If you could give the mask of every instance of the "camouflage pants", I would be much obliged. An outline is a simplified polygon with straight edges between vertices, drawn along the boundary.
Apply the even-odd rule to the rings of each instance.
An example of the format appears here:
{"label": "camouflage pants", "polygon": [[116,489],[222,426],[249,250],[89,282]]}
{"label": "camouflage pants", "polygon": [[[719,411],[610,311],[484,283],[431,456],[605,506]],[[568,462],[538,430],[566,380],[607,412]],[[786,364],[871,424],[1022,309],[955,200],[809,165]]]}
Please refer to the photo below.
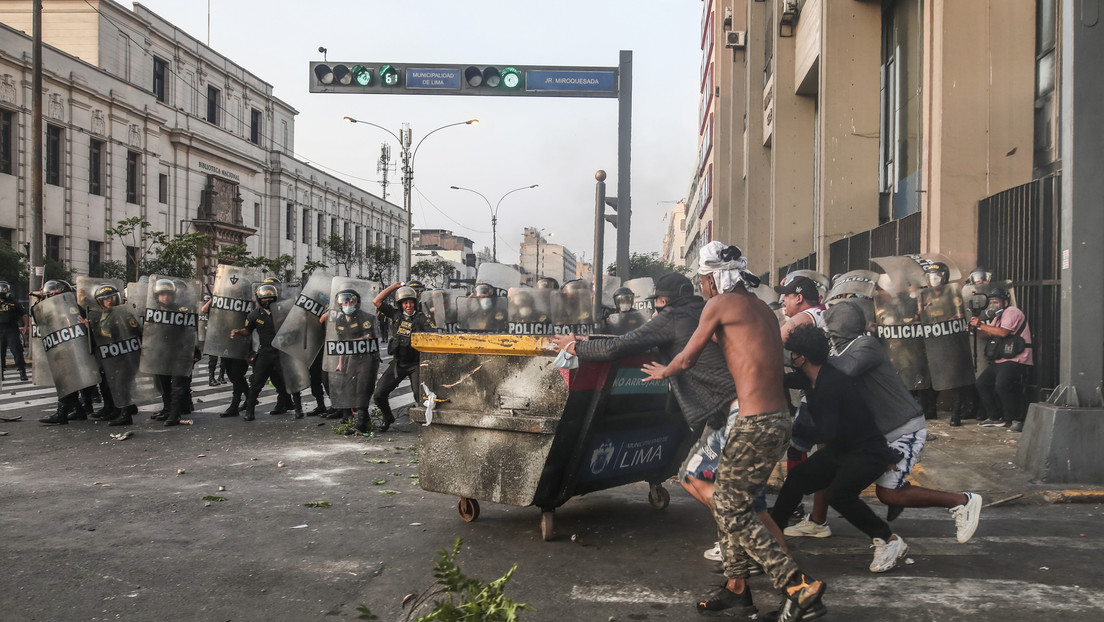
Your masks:
{"label": "camouflage pants", "polygon": [[791,423],[789,412],[780,412],[738,417],[732,426],[717,469],[713,501],[725,574],[729,578],[747,578],[749,574],[751,559],[760,564],[776,588],[781,589],[798,569],[753,511],[753,500],[765,487],[774,466],[784,453],[789,443]]}

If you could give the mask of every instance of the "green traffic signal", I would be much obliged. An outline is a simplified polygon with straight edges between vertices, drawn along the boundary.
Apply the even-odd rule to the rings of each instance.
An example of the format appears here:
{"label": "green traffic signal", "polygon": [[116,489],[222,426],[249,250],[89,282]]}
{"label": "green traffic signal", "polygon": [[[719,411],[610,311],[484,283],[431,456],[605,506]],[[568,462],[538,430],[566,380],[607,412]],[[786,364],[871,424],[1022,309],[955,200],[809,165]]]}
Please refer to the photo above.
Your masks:
{"label": "green traffic signal", "polygon": [[501,72],[502,85],[508,89],[513,89],[518,87],[521,83],[521,77],[517,69],[513,67],[506,67]]}
{"label": "green traffic signal", "polygon": [[397,86],[400,81],[399,72],[391,65],[382,65],[379,71],[381,82],[387,86]]}
{"label": "green traffic signal", "polygon": [[370,86],[372,83],[372,75],[371,70],[363,65],[355,65],[352,69],[352,74],[356,83],[361,86]]}

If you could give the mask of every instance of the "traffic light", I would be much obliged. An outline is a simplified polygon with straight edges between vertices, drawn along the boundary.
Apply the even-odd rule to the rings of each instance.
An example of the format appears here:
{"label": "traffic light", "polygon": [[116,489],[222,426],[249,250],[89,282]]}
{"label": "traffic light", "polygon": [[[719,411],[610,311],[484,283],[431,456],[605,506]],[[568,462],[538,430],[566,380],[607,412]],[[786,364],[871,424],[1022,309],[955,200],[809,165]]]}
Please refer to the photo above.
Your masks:
{"label": "traffic light", "polygon": [[515,67],[505,67],[501,68],[492,66],[479,67],[475,66],[468,66],[464,71],[465,84],[470,88],[515,89],[522,86],[522,78],[520,73]]}
{"label": "traffic light", "polygon": [[315,79],[311,86],[334,92],[341,92],[347,90],[351,92],[362,92],[365,87],[388,86],[397,86],[400,82],[400,74],[394,66],[385,64],[377,67],[369,64],[337,63],[323,63],[312,63],[312,72]]}

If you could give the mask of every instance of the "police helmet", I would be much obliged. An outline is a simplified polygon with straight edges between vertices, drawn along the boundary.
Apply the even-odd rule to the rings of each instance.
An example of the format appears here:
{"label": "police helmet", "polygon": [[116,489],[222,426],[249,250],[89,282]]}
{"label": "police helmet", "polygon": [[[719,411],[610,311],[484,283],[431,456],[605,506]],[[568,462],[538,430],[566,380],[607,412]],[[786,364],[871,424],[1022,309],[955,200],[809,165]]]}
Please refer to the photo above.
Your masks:
{"label": "police helmet", "polygon": [[549,277],[543,277],[537,281],[536,286],[539,289],[550,289],[554,290],[559,289],[559,284],[557,280],[553,278]]}
{"label": "police helmet", "polygon": [[0,299],[5,299],[10,298],[12,294],[12,290],[11,286],[8,282],[4,281],[0,281]]}
{"label": "police helmet", "polygon": [[115,286],[108,284],[103,284],[96,288],[94,295],[95,300],[99,303],[101,307],[106,307],[104,303],[108,300],[114,300],[115,305],[119,305],[123,304],[123,300],[122,295],[119,290]]}
{"label": "police helmet", "polygon": [[258,302],[275,302],[278,297],[278,291],[275,285],[271,284],[266,281],[266,282],[256,288],[255,294]]}
{"label": "police helmet", "polygon": [[970,272],[967,283],[974,284],[981,284],[988,283],[992,278],[992,273],[982,266],[979,266]]}
{"label": "police helmet", "polygon": [[491,285],[486,283],[477,284],[474,289],[473,296],[477,298],[492,298],[496,296],[495,288]]}
{"label": "police helmet", "polygon": [[407,282],[405,286],[412,288],[415,292],[418,297],[427,289],[424,283],[416,279],[414,279]]}
{"label": "police helmet", "polygon": [[361,302],[361,298],[359,293],[354,289],[349,288],[339,291],[335,297],[335,301],[338,306],[346,306],[347,304],[351,304],[359,309]]}
{"label": "police helmet", "polygon": [[578,295],[584,293],[588,290],[588,284],[580,279],[574,279],[563,284],[562,290],[568,295]]}
{"label": "police helmet", "polygon": [[613,300],[615,305],[619,305],[623,303],[627,303],[631,305],[635,300],[635,294],[628,287],[620,287],[613,293]]}
{"label": "police helmet", "polygon": [[67,281],[61,280],[50,280],[43,284],[43,293],[48,297],[72,291],[72,287]]}
{"label": "police helmet", "polygon": [[396,303],[401,305],[402,302],[406,300],[418,300],[418,294],[413,286],[404,286],[399,288],[396,293]]}
{"label": "police helmet", "polygon": [[173,295],[175,298],[176,288],[175,283],[170,279],[160,279],[155,282],[153,290],[154,296],[155,299],[162,294],[167,293]]}
{"label": "police helmet", "polygon": [[280,281],[272,277],[271,277],[264,279],[263,283],[268,284],[278,284]]}
{"label": "police helmet", "polygon": [[999,299],[1006,303],[1010,301],[1010,294],[1006,289],[997,287],[991,290],[987,295],[988,299]]}
{"label": "police helmet", "polygon": [[939,276],[940,282],[937,284],[945,284],[949,281],[950,275],[950,271],[947,265],[942,262],[934,262],[925,266],[924,269],[925,274],[930,275],[934,274]]}

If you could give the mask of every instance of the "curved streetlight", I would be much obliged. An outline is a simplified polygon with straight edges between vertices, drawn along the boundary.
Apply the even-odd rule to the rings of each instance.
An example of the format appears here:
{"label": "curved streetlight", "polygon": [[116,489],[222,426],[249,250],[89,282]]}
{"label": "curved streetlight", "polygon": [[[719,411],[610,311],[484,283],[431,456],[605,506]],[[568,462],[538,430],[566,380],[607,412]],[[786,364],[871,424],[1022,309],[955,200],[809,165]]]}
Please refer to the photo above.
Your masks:
{"label": "curved streetlight", "polygon": [[451,189],[471,192],[480,196],[487,204],[492,216],[492,261],[497,263],[497,237],[496,233],[497,227],[497,216],[499,208],[504,198],[512,193],[527,189],[537,188],[539,184],[532,185],[516,188],[507,192],[501,196],[492,209],[490,200],[486,196],[479,192],[468,188],[456,186],[450,186]]}
{"label": "curved streetlight", "polygon": [[410,148],[411,136],[409,128],[397,134],[380,125],[370,122],[356,119],[346,115],[344,119],[354,124],[358,123],[368,125],[383,130],[396,139],[400,146],[403,165],[404,208],[407,214],[407,270],[412,266],[412,217],[411,194],[414,172],[414,159],[421,145],[430,135],[447,128],[456,126],[477,124],[480,120],[474,119],[447,124],[434,129],[424,135],[412,149]]}

